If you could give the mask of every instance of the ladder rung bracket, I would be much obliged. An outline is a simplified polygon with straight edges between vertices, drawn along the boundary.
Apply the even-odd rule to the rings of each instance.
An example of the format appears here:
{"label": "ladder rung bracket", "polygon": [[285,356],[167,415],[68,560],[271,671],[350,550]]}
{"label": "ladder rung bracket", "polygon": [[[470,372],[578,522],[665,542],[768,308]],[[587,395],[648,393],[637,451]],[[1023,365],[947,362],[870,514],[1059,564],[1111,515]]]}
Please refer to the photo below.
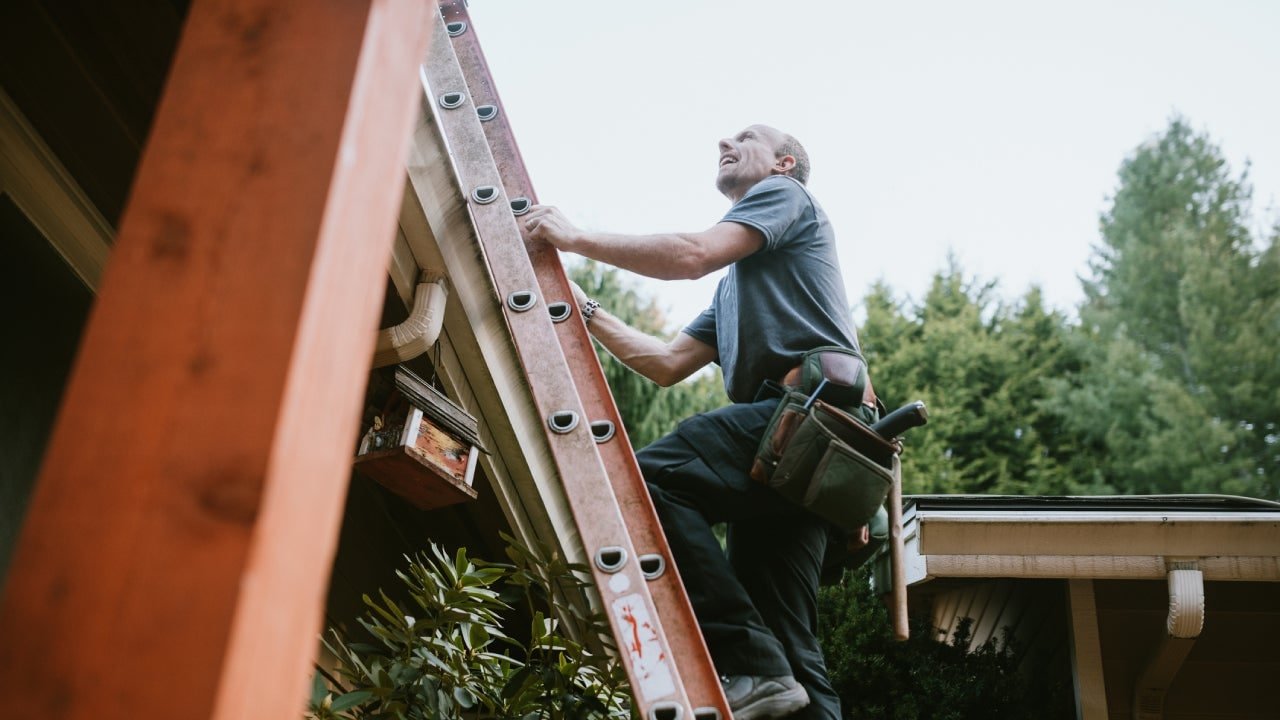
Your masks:
{"label": "ladder rung bracket", "polygon": [[533,308],[537,303],[537,293],[529,289],[520,289],[512,292],[507,296],[507,307],[516,312],[524,312]]}
{"label": "ladder rung bracket", "polygon": [[441,108],[448,109],[454,109],[462,106],[466,98],[464,93],[457,91],[442,93],[437,100]]}
{"label": "ladder rung bracket", "polygon": [[602,571],[608,573],[615,573],[624,567],[628,559],[628,554],[625,548],[613,546],[600,548],[595,555],[595,565]]}
{"label": "ladder rung bracket", "polygon": [[471,194],[471,198],[474,203],[484,205],[496,201],[501,195],[499,188],[495,185],[480,185],[475,187]]}
{"label": "ladder rung bracket", "polygon": [[[644,714],[663,703],[689,705],[646,583],[636,562],[626,562],[611,572],[593,566],[593,576],[614,633],[633,688],[637,707]],[[560,433],[549,424],[543,428],[584,545],[588,548],[621,548],[628,557],[636,557],[621,511],[590,431],[583,423]],[[564,411],[584,416],[573,375],[558,342],[552,318],[542,312],[508,312],[505,317],[539,414],[549,418]],[[473,192],[470,210],[476,234],[501,297],[539,286],[524,245],[509,203],[488,200],[482,204]],[[441,132],[447,140],[461,188],[494,187],[501,196],[502,182],[478,118],[474,113],[437,110],[435,102],[430,104]],[[465,83],[443,22],[435,22],[424,71],[429,98],[433,89],[462,87]]]}
{"label": "ladder rung bracket", "polygon": [[591,430],[593,438],[597,443],[604,443],[609,441],[616,435],[616,426],[612,421],[606,420],[599,420],[591,423]]}
{"label": "ladder rung bracket", "polygon": [[572,307],[569,303],[562,301],[558,301],[548,304],[548,312],[554,323],[565,322],[572,314]]}
{"label": "ladder rung bracket", "polygon": [[[712,663],[665,538],[590,337],[582,321],[560,322],[555,330],[565,356],[577,373],[579,398],[594,422],[611,421],[617,433],[597,447],[619,502],[628,509],[628,527],[633,545],[646,556],[656,555],[664,559],[665,570],[648,583],[654,603],[658,607],[687,692],[694,707],[721,711],[724,718],[730,717],[719,679]],[[537,199],[505,112],[500,112],[501,102],[463,0],[441,0],[441,12],[447,21],[466,22],[468,31],[450,39],[474,103],[494,110],[481,126],[507,192],[536,204]],[[556,250],[545,243],[529,241],[522,224],[518,225],[544,298],[572,298],[571,290]]]}
{"label": "ladder rung bracket", "polygon": [[663,576],[666,568],[666,562],[664,556],[657,554],[642,555],[638,559],[642,574],[648,581],[653,581]]}
{"label": "ladder rung bracket", "polygon": [[575,411],[569,410],[561,410],[552,413],[548,418],[548,424],[552,431],[557,434],[566,434],[571,432],[578,427],[578,415]]}
{"label": "ladder rung bracket", "polygon": [[680,704],[667,702],[665,703],[658,703],[654,705],[646,716],[646,720],[683,720],[684,716],[684,709]]}

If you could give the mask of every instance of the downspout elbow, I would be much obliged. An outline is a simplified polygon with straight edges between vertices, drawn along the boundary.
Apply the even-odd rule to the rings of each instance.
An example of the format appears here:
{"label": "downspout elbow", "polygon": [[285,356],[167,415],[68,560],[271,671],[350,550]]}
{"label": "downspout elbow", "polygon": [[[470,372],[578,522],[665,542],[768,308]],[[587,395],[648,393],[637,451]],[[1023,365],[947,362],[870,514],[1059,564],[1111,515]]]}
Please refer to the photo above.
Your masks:
{"label": "downspout elbow", "polygon": [[1205,602],[1203,576],[1202,572],[1192,564],[1179,564],[1168,571],[1169,608],[1166,621],[1166,629],[1169,636],[1173,638],[1193,639],[1199,636],[1203,627],[1205,612]]}
{"label": "downspout elbow", "polygon": [[447,294],[447,288],[443,276],[430,279],[425,274],[415,288],[413,307],[408,318],[397,326],[379,330],[373,363],[374,368],[383,367],[413,359],[428,351],[436,342],[441,331]]}

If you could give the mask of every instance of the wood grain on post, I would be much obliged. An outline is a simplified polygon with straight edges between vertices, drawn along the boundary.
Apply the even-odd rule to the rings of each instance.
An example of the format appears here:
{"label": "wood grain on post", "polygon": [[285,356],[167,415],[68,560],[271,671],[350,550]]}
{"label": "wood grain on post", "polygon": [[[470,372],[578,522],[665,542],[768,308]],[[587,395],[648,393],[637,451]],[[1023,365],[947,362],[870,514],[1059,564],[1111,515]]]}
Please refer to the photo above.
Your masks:
{"label": "wood grain on post", "polygon": [[417,72],[433,7],[418,0],[318,3],[307,0],[196,0],[192,6],[30,506],[0,605],[0,716],[35,718],[287,718],[302,710],[345,493],[403,179],[407,143],[421,92]]}

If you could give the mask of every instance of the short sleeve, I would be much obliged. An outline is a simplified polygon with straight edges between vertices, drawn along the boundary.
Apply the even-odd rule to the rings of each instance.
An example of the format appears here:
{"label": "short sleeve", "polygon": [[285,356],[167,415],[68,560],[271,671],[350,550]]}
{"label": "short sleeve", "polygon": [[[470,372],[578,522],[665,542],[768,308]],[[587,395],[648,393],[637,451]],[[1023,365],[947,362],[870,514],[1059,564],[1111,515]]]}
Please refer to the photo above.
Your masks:
{"label": "short sleeve", "polygon": [[716,317],[714,305],[703,311],[687,326],[682,329],[684,333],[714,348],[717,347]]}
{"label": "short sleeve", "polygon": [[776,250],[782,241],[788,228],[799,219],[811,204],[807,192],[794,180],[785,176],[772,176],[757,183],[730,210],[722,220],[740,223],[758,229],[765,237],[764,250]]}

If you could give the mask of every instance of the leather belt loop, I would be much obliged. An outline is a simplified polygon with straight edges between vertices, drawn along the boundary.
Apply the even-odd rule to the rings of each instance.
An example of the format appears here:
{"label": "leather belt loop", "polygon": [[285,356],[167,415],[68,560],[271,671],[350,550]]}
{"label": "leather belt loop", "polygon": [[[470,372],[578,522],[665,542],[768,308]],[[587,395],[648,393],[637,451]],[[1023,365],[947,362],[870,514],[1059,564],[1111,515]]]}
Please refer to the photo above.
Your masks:
{"label": "leather belt loop", "polygon": [[[783,377],[780,384],[790,391],[800,387],[803,364],[796,366],[787,372]],[[867,374],[867,378],[861,403],[869,408],[873,410],[877,410],[878,400],[871,381],[868,368]]]}

